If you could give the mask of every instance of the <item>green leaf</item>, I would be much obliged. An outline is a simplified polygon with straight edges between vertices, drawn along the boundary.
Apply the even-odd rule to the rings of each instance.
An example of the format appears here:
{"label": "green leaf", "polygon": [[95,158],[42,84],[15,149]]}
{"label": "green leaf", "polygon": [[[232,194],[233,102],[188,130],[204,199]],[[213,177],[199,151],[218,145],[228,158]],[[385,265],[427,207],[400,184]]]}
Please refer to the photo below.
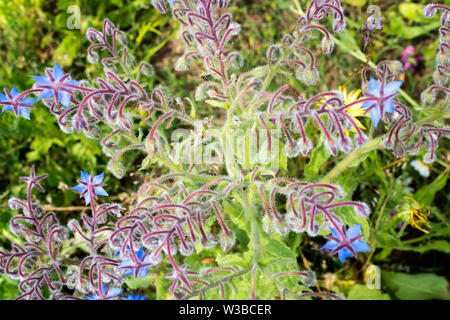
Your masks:
{"label": "green leaf", "polygon": [[414,3],[403,3],[399,5],[399,11],[402,16],[409,20],[416,22],[421,22],[425,20],[426,19],[423,15],[423,5]]}
{"label": "green leaf", "polygon": [[147,288],[152,284],[153,284],[155,280],[153,276],[141,277],[136,278],[132,275],[127,275],[124,279],[126,284],[130,289]]}
{"label": "green leaf", "polygon": [[364,0],[344,0],[344,3],[350,4],[350,5],[359,7],[363,7],[366,3],[368,1]]}
{"label": "green leaf", "polygon": [[388,294],[382,292],[381,290],[377,289],[369,289],[367,286],[358,284],[354,286],[353,286],[350,290],[347,297],[348,300],[390,300],[390,298]]}
{"label": "green leaf", "polygon": [[431,250],[435,250],[440,251],[446,253],[450,253],[450,244],[448,241],[442,240],[437,240],[427,245],[413,246],[407,246],[393,247],[393,249],[408,251],[421,252],[419,253],[425,252]]}
{"label": "green leaf", "polygon": [[223,108],[227,109],[229,106],[227,102],[225,101],[220,101],[214,100],[208,99],[210,100],[206,100],[205,102],[215,107]]}
{"label": "green leaf", "polygon": [[321,166],[326,163],[330,156],[325,147],[323,143],[324,138],[323,134],[319,141],[320,146],[315,148],[314,147],[310,161],[305,167],[304,175],[307,180],[312,181],[316,180]]}
{"label": "green leaf", "polygon": [[437,192],[446,186],[447,181],[449,173],[449,166],[447,169],[443,172],[431,183],[421,188],[415,193],[414,198],[423,206],[430,206],[435,196],[436,192]]}
{"label": "green leaf", "polygon": [[412,275],[404,273],[395,273],[382,270],[381,278],[384,285],[395,294],[398,299],[405,300],[416,300],[439,299],[450,300],[450,294],[448,290],[448,281],[443,277],[438,276],[434,274],[429,274],[425,273]]}

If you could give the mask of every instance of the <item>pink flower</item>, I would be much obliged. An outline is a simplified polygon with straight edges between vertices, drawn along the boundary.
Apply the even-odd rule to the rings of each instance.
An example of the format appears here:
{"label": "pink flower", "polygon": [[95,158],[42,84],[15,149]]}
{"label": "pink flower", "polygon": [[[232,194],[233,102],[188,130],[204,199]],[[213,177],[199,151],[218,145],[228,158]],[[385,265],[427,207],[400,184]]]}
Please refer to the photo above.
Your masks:
{"label": "pink flower", "polygon": [[405,71],[406,70],[410,68],[413,73],[415,70],[415,68],[420,61],[423,61],[423,57],[419,55],[414,55],[415,51],[415,47],[410,45],[411,46],[408,46],[402,51],[401,56],[401,61],[403,62]]}

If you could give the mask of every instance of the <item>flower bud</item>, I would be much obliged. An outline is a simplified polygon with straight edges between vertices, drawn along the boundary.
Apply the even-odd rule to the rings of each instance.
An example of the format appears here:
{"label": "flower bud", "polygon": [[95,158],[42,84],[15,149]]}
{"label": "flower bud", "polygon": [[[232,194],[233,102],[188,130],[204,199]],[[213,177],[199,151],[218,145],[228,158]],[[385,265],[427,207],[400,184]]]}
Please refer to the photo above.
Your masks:
{"label": "flower bud", "polygon": [[97,52],[93,51],[92,51],[88,53],[87,58],[88,62],[92,64],[97,64],[99,62],[100,58]]}
{"label": "flower bud", "polygon": [[123,178],[126,172],[126,170],[122,163],[121,163],[118,161],[114,161],[110,160],[108,164],[108,169],[115,177],[119,179]]}
{"label": "flower bud", "polygon": [[430,151],[426,153],[425,154],[423,158],[423,162],[426,164],[430,164],[432,163],[436,160],[436,156],[434,152],[430,152]]}
{"label": "flower bud", "polygon": [[306,137],[305,139],[301,138],[299,139],[297,143],[300,151],[303,156],[306,157],[314,147],[310,139]]}
{"label": "flower bud", "polygon": [[273,232],[273,226],[272,219],[266,214],[265,214],[262,220],[262,227],[265,233],[269,234]]}
{"label": "flower bud", "polygon": [[322,50],[324,54],[330,54],[333,52],[334,48],[335,45],[333,40],[331,38],[323,37],[322,40]]}
{"label": "flower bud", "polygon": [[368,139],[366,135],[365,134],[361,132],[361,134],[357,134],[354,139],[355,142],[358,147],[362,147],[363,146],[367,143]]}
{"label": "flower bud", "polygon": [[217,244],[217,240],[211,235],[213,234],[207,234],[206,237],[206,239],[202,237],[201,239],[201,243],[202,245],[205,249],[209,249],[213,247]]}
{"label": "flower bud", "polygon": [[293,158],[297,157],[300,153],[301,150],[299,144],[297,143],[295,143],[291,145],[290,143],[286,143],[283,148],[284,154],[289,158]]}
{"label": "flower bud", "polygon": [[295,75],[297,79],[301,81],[307,85],[310,86],[315,84],[319,78],[319,73],[315,67],[313,69],[307,68],[303,68],[299,67],[301,68],[297,68]]}
{"label": "flower bud", "polygon": [[153,76],[155,72],[154,71],[154,67],[149,63],[145,62],[141,62],[140,64],[140,68],[141,72],[144,76],[149,77]]}
{"label": "flower bud", "polygon": [[267,50],[267,59],[272,62],[274,62],[278,61],[281,57],[281,50],[279,46],[277,45],[271,45]]}
{"label": "flower bud", "polygon": [[335,138],[331,137],[330,139],[326,138],[324,144],[327,151],[330,155],[335,156],[337,155],[338,151],[338,147],[337,142]]}
{"label": "flower bud", "polygon": [[100,128],[98,126],[94,125],[90,125],[87,130],[85,130],[83,131],[86,137],[96,140],[100,138],[101,132]]}
{"label": "flower bud", "polygon": [[310,237],[314,237],[318,235],[320,231],[320,226],[318,222],[316,221],[314,221],[312,227],[310,222],[309,224],[308,222],[307,232]]}
{"label": "flower bud", "polygon": [[227,233],[222,231],[220,235],[219,241],[221,247],[224,252],[227,252],[234,246],[236,238],[234,233],[232,231],[228,231],[228,235]]}
{"label": "flower bud", "polygon": [[316,283],[316,276],[314,272],[306,270],[301,272],[307,274],[307,276],[303,277],[301,277],[301,281],[303,285],[309,287],[313,287]]}
{"label": "flower bud", "polygon": [[288,226],[292,229],[291,230],[297,233],[301,233],[305,231],[306,224],[304,224],[300,217],[298,217],[292,212],[294,211],[289,211],[286,216],[285,218]]}
{"label": "flower bud", "polygon": [[366,203],[360,202],[355,206],[355,213],[360,217],[366,218],[367,217],[370,215],[371,211],[369,207]]}
{"label": "flower bud", "polygon": [[438,69],[434,72],[433,76],[433,80],[434,78],[435,83],[441,86],[445,86],[448,80],[448,76],[443,72],[439,71],[439,69]]}
{"label": "flower bud", "polygon": [[432,8],[436,5],[434,4],[429,4],[425,6],[423,10],[423,13],[426,18],[430,18],[434,16],[435,15],[437,11],[436,8]]}
{"label": "flower bud", "polygon": [[397,158],[401,158],[405,156],[406,154],[406,148],[404,142],[400,140],[401,141],[397,141],[394,145],[394,152],[393,152],[395,157]]}
{"label": "flower bud", "polygon": [[404,70],[403,65],[400,61],[396,61],[396,60],[394,61],[390,61],[390,64],[389,62],[388,67],[390,70],[394,75],[398,75],[404,73]]}
{"label": "flower bud", "polygon": [[275,232],[283,236],[289,233],[289,228],[285,220],[275,218],[273,221],[273,227]]}
{"label": "flower bud", "polygon": [[179,57],[174,66],[175,70],[180,72],[182,71],[186,71],[190,68],[191,64],[190,63],[190,59],[183,56]]}

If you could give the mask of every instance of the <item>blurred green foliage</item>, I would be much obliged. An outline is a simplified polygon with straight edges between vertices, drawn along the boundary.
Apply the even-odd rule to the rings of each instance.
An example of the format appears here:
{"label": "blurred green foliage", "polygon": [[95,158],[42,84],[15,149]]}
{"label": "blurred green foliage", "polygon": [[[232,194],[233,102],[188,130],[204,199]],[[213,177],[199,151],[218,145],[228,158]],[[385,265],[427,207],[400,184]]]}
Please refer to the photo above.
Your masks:
{"label": "blurred green foliage", "polygon": [[[414,156],[396,162],[390,151],[375,151],[354,163],[341,174],[336,181],[344,187],[347,197],[367,202],[374,210],[370,220],[346,221],[351,224],[363,223],[363,231],[371,229],[369,243],[377,250],[343,266],[335,258],[319,253],[318,244],[305,236],[291,235],[285,239],[264,239],[267,263],[274,259],[285,259],[286,263],[299,264],[302,269],[311,267],[317,272],[320,288],[345,294],[351,299],[449,299],[447,278],[450,248],[448,240],[450,230],[448,213],[449,201],[448,179],[450,154],[447,140],[443,140],[436,163],[429,167],[430,177],[421,177],[410,164]],[[195,73],[174,73],[173,64],[183,49],[176,35],[177,24],[167,16],[159,15],[148,0],[82,0],[16,0],[0,2],[0,87],[11,88],[15,84],[20,91],[30,87],[34,81],[28,75],[42,74],[46,66],[52,66],[56,60],[75,79],[100,77],[100,70],[86,62],[87,39],[83,36],[88,27],[100,28],[105,16],[127,33],[132,54],[139,60],[151,62],[157,71],[153,83],[170,83],[171,90],[179,96],[193,97],[194,86],[201,81]],[[80,170],[99,172],[106,171],[107,158],[103,156],[99,144],[81,135],[67,135],[60,131],[55,120],[43,105],[37,105],[30,122],[6,112],[0,117],[0,247],[8,248],[14,239],[6,226],[13,213],[7,205],[8,198],[23,196],[24,191],[17,178],[27,174],[31,165],[36,165],[39,174],[47,172],[45,203],[56,208],[83,204],[68,187],[74,185]],[[405,46],[412,45],[425,59],[414,72],[406,70],[402,89],[418,102],[421,91],[431,84],[438,41],[438,19],[424,19],[422,12],[425,1],[396,2],[381,0],[369,2],[380,6],[384,28],[373,35],[368,51],[369,58],[375,62],[385,59],[398,60]],[[251,0],[232,7],[234,19],[242,25],[242,32],[234,44],[245,58],[245,70],[264,63],[266,49],[271,43],[278,42],[284,34],[295,27],[297,3],[304,9],[308,0]],[[347,15],[347,29],[339,38],[344,45],[335,49],[337,53],[327,58],[322,55],[317,63],[322,78],[317,87],[306,88],[294,78],[284,79],[304,97],[328,89],[334,90],[345,82],[349,90],[359,88],[359,77],[351,77],[365,65],[347,52],[363,48],[360,30],[364,23],[368,0],[343,0]],[[250,241],[248,225],[242,222],[239,209],[231,203],[224,207],[241,246],[235,252],[222,256],[217,248],[198,252],[184,260],[194,270],[210,265],[216,256],[218,265],[238,264],[245,268],[251,259],[243,254]],[[314,150],[311,159],[299,158],[288,162],[280,173],[312,181],[327,173],[339,159],[332,160],[322,146]],[[120,182],[106,173],[106,182],[113,201],[127,202],[143,178],[142,174],[127,177]],[[403,196],[410,196],[431,209],[430,233],[426,234],[410,226],[408,222],[411,205]],[[144,279],[126,281],[131,288],[143,291],[152,283],[153,298],[164,299],[168,283],[160,278],[154,279],[150,276]],[[366,268],[373,263],[382,269],[382,292],[362,285]],[[237,290],[249,286],[249,274],[228,283],[231,298],[248,299]],[[81,30],[68,30],[66,23],[71,14],[66,11],[73,4],[81,8]],[[12,281],[0,276],[0,300],[16,297],[17,289]],[[205,104],[197,113],[201,116],[217,114],[217,109]],[[418,118],[427,117],[429,110],[419,109],[414,111]],[[63,211],[60,216],[65,219],[76,213]],[[207,298],[218,298],[218,292],[211,290]],[[343,208],[340,213],[344,219],[350,217]],[[256,293],[261,299],[268,293],[263,291]],[[371,123],[365,118],[363,122],[368,129]],[[134,158],[130,157],[128,165],[133,166]],[[270,90],[279,85],[275,80]],[[318,53],[320,45],[313,47]]]}

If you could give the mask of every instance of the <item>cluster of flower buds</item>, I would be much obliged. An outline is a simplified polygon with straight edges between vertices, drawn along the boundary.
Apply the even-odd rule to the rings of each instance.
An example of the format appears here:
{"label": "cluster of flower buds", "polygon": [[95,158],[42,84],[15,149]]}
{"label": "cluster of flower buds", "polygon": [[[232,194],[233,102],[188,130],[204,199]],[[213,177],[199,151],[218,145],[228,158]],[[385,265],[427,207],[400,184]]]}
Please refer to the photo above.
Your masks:
{"label": "cluster of flower buds", "polygon": [[229,44],[230,40],[240,32],[240,25],[232,21],[232,15],[228,13],[219,14],[217,20],[215,15],[218,10],[227,6],[229,1],[199,0],[197,1],[179,1],[179,6],[173,10],[173,15],[180,23],[180,33],[185,44],[186,50],[184,54],[178,59],[175,65],[175,70],[180,71],[185,71],[190,68],[194,59],[203,60],[203,64],[208,75],[205,79],[206,81],[199,86],[196,91],[196,100],[202,100],[208,96],[223,102],[227,100],[227,92],[236,80],[235,75],[231,77],[229,73],[229,69],[242,67],[243,61],[242,56],[236,52],[230,52],[231,47]]}
{"label": "cluster of flower buds", "polygon": [[[398,61],[383,61],[378,64],[376,68],[366,67],[362,70],[363,87],[363,91],[366,97],[364,104],[361,108],[366,112],[370,112],[372,120],[375,126],[381,120],[392,124],[388,133],[383,140],[383,146],[387,149],[393,149],[394,155],[398,158],[404,157],[407,154],[415,154],[423,147],[427,152],[424,156],[424,162],[431,163],[435,160],[435,152],[438,146],[438,142],[441,137],[449,135],[450,131],[446,128],[440,128],[432,124],[418,124],[414,123],[411,111],[405,106],[395,99],[402,82],[396,80],[399,74],[403,72],[402,64]],[[377,81],[373,78],[368,79],[367,72],[372,72],[376,75]]]}
{"label": "cluster of flower buds", "polygon": [[[357,216],[367,218],[370,214],[370,209],[365,203],[348,201],[336,202],[336,199],[342,199],[343,195],[343,191],[341,187],[336,185],[326,184],[301,182],[290,178],[276,178],[266,183],[257,183],[257,187],[261,200],[263,211],[263,229],[268,233],[275,232],[285,236],[290,231],[298,233],[306,232],[312,237],[316,236],[323,230],[327,231],[331,227],[340,231],[345,224],[342,219],[331,210],[337,208],[347,206],[353,207]],[[282,195],[285,200],[284,209],[282,215],[277,205],[277,195]],[[266,192],[269,195],[267,200]]]}
{"label": "cluster of flower buds", "polygon": [[[313,148],[313,143],[308,137],[306,131],[306,127],[310,122],[317,128],[324,133],[325,139],[324,143],[327,151],[332,155],[336,156],[340,150],[347,153],[353,149],[354,145],[352,140],[346,131],[350,129],[356,132],[354,139],[357,146],[362,146],[367,142],[367,138],[358,125],[355,119],[346,109],[357,103],[363,102],[366,100],[358,100],[346,105],[341,92],[337,91],[324,92],[314,96],[308,100],[304,100],[300,97],[295,103],[291,97],[281,95],[289,87],[286,85],[277,90],[271,97],[266,112],[258,114],[258,119],[261,126],[270,135],[270,130],[266,122],[270,119],[274,120],[275,124],[280,126],[286,139],[284,147],[284,153],[289,157],[297,157],[300,153],[304,156],[308,155]],[[270,151],[270,140],[267,146]],[[288,104],[284,103],[286,100]]]}
{"label": "cluster of flower buds", "polygon": [[[5,89],[6,95],[0,94],[0,104],[9,110],[28,119],[34,103],[41,100],[58,119],[59,126],[64,133],[83,132],[88,138],[99,139],[101,135],[100,122],[105,123],[112,131],[102,139],[103,150],[107,155],[112,157],[109,167],[116,177],[121,178],[125,173],[125,168],[118,160],[121,155],[127,151],[143,149],[148,145],[157,144],[159,137],[157,129],[162,122],[167,119],[168,127],[175,116],[191,124],[192,118],[186,114],[183,104],[180,99],[176,99],[178,106],[173,108],[174,101],[170,96],[168,89],[164,87],[156,87],[149,94],[139,83],[142,76],[152,76],[154,72],[150,64],[142,62],[136,69],[134,59],[128,52],[126,36],[107,19],[104,20],[102,32],[89,28],[86,33],[87,39],[93,43],[88,50],[88,60],[92,63],[98,63],[100,59],[99,51],[106,51],[110,54],[101,60],[106,78],[97,78],[97,87],[92,86],[86,81],[77,81],[70,78],[56,62],[54,68],[48,68],[43,76],[32,76],[36,82],[33,88],[20,94],[15,87],[11,92]],[[150,124],[151,128],[145,141],[142,137],[142,132],[137,133],[132,126],[135,118]],[[37,95],[38,99],[25,97],[30,94]],[[122,68],[121,73],[117,73],[119,64]],[[137,108],[140,112],[133,112]],[[146,116],[141,112],[147,112]]]}
{"label": "cluster of flower buds", "polygon": [[[107,299],[108,295],[103,288],[108,281],[117,284],[122,282],[116,269],[118,265],[117,259],[110,257],[111,250],[108,245],[108,235],[115,230],[107,224],[108,216],[117,216],[122,209],[120,205],[116,204],[104,204],[96,205],[97,195],[108,196],[107,192],[103,188],[103,173],[99,175],[88,174],[82,171],[78,186],[71,188],[80,193],[85,200],[86,205],[90,205],[91,210],[91,214],[82,213],[81,218],[82,224],[77,220],[73,219],[68,222],[68,227],[74,234],[79,236],[86,244],[89,249],[89,254],[80,261],[79,265],[71,267],[68,272],[67,281],[67,285],[69,289],[75,289],[79,292],[84,294],[93,293],[100,299]],[[108,289],[107,292],[111,295],[112,291]]]}
{"label": "cluster of flower buds", "polygon": [[[219,178],[188,194],[183,182],[177,182],[176,187],[170,189],[163,183],[180,177],[173,175],[163,176],[154,181],[143,184],[138,191],[139,200],[134,209],[128,214],[117,221],[115,229],[109,239],[110,246],[115,250],[119,250],[120,256],[133,256],[136,248],[147,248],[139,259],[132,259],[126,267],[135,269],[144,266],[154,266],[162,262],[162,253],[165,253],[173,269],[172,273],[168,277],[174,279],[170,290],[173,295],[179,286],[184,291],[192,292],[192,285],[187,276],[198,274],[176,263],[174,256],[177,252],[184,256],[190,256],[194,251],[194,245],[199,242],[205,248],[210,248],[219,243],[223,251],[227,252],[234,246],[235,236],[232,230],[227,225],[219,200],[239,185],[226,178]],[[215,217],[220,230],[216,238],[211,231],[211,217]]]}
{"label": "cluster of flower buds", "polygon": [[[43,209],[38,203],[32,202],[31,195],[34,188],[44,193],[45,191],[39,182],[46,178],[47,174],[36,176],[33,166],[29,177],[21,177],[20,179],[27,183],[27,200],[20,200],[15,198],[9,199],[9,206],[15,210],[20,210],[20,214],[13,217],[10,221],[10,228],[12,233],[23,240],[23,244],[13,243],[10,252],[0,250],[0,274],[6,274],[12,278],[20,281],[19,286],[21,293],[17,299],[60,299],[62,295],[61,291],[66,281],[64,274],[66,270],[62,262],[63,258],[61,254],[62,244],[68,237],[69,233],[67,229],[59,223],[55,213],[51,212],[45,213]],[[45,296],[45,292],[50,292],[50,296]]]}
{"label": "cluster of flower buds", "polygon": [[447,100],[450,93],[450,90],[448,85],[450,73],[450,8],[446,6],[437,4],[429,4],[424,9],[424,13],[425,17],[430,18],[434,16],[438,11],[442,11],[440,20],[442,25],[439,29],[440,36],[439,41],[439,51],[436,57],[437,66],[433,78],[435,83],[424,91],[421,96],[423,105],[430,105],[434,104],[439,94],[442,94]]}
{"label": "cluster of flower buds", "polygon": [[332,54],[334,47],[334,43],[328,30],[320,24],[321,20],[331,15],[333,19],[332,31],[337,33],[342,32],[345,28],[345,22],[344,11],[339,1],[331,0],[323,1],[311,1],[304,16],[298,17],[296,29],[292,35],[288,34],[283,37],[282,46],[283,50],[286,54],[281,55],[283,58],[281,62],[282,65],[292,66],[296,69],[295,74],[297,79],[308,85],[312,85],[316,83],[319,77],[319,74],[316,67],[316,59],[312,51],[306,48],[302,45],[304,41],[313,38],[313,32],[318,31],[322,36],[322,52],[325,54]]}

